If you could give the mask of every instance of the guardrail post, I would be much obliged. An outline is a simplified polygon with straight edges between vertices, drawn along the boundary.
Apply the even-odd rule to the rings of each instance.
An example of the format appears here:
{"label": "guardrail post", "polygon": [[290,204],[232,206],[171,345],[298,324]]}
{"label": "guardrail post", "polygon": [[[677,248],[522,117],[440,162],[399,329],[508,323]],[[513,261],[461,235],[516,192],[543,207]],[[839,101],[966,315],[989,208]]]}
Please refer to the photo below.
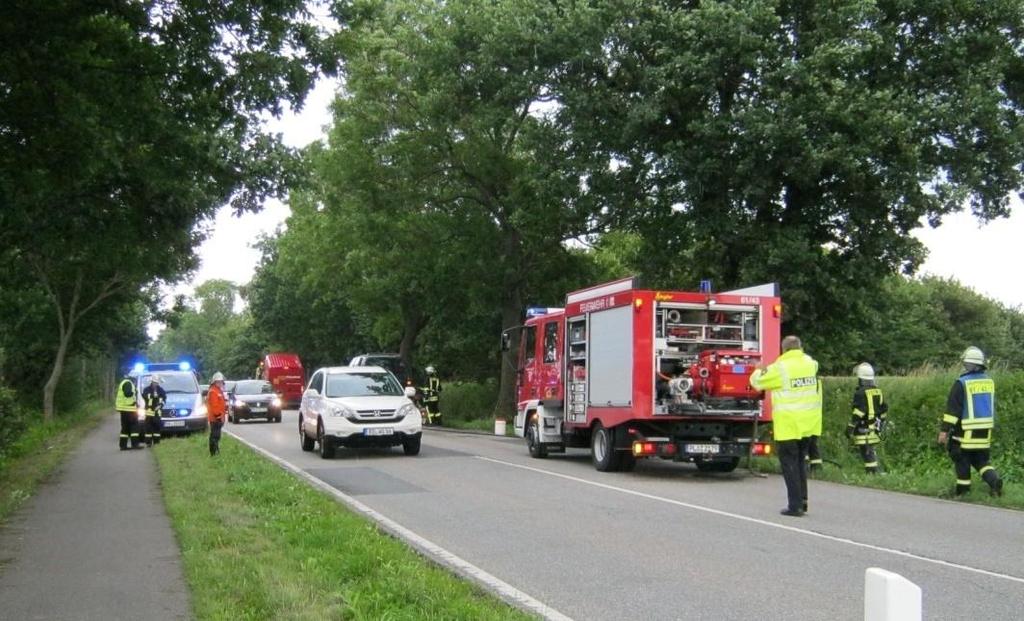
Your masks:
{"label": "guardrail post", "polygon": [[867,568],[865,575],[865,594],[864,621],[922,621],[922,592],[920,587],[898,574],[879,568]]}

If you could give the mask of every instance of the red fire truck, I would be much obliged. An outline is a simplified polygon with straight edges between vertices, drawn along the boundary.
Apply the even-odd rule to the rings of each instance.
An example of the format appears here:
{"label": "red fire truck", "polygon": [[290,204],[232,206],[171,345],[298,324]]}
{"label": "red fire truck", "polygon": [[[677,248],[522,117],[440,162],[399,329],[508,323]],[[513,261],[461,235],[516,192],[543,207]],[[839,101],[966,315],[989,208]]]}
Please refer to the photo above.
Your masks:
{"label": "red fire truck", "polygon": [[[781,303],[774,283],[721,293],[650,290],[638,288],[632,277],[569,293],[564,308],[529,309],[519,336],[516,434],[525,438],[531,456],[538,458],[573,447],[590,447],[594,466],[601,471],[632,470],[638,458],[654,457],[693,462],[702,471],[730,472],[736,468],[742,455],[768,455],[771,414],[768,402],[749,385],[749,377],[759,364],[772,362],[779,355]],[[508,329],[502,336],[505,350],[511,340]]]}

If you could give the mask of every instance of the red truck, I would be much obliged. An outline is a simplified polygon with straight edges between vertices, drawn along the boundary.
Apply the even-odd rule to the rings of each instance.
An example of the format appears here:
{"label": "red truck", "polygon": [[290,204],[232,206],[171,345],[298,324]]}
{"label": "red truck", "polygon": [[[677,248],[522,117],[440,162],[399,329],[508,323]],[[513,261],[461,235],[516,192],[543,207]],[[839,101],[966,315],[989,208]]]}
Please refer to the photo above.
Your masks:
{"label": "red truck", "polygon": [[305,382],[305,374],[299,355],[292,353],[271,353],[266,355],[260,365],[259,377],[270,382],[275,393],[279,395],[284,403],[291,408],[300,404]]}
{"label": "red truck", "polygon": [[656,457],[693,463],[702,471],[730,472],[736,468],[742,456],[770,454],[770,404],[749,385],[749,377],[759,364],[772,362],[780,352],[781,302],[774,283],[721,293],[638,289],[632,277],[568,293],[564,308],[528,309],[526,323],[503,333],[503,348],[508,350],[511,330],[521,330],[518,357],[517,413],[514,425],[517,435],[525,438],[531,456],[538,458],[573,447],[590,447],[594,467],[601,471],[632,470],[638,458]]}

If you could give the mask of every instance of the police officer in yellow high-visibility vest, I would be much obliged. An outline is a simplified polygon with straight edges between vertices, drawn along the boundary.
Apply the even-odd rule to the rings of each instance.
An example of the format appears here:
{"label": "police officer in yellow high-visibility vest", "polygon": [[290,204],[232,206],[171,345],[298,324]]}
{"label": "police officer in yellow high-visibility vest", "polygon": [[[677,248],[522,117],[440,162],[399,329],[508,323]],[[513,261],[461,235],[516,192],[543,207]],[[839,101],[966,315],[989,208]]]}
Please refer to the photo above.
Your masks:
{"label": "police officer in yellow high-visibility vest", "polygon": [[788,506],[780,512],[788,516],[800,517],[808,510],[807,473],[806,461],[810,439],[813,435],[820,434],[822,415],[822,394],[817,375],[819,366],[815,360],[803,352],[800,339],[795,336],[786,336],[781,343],[782,353],[776,361],[766,367],[760,367],[751,375],[750,382],[755,389],[771,391],[773,431],[787,492]]}
{"label": "police officer in yellow high-visibility vest", "polygon": [[115,395],[115,409],[120,414],[121,429],[119,439],[119,446],[121,450],[127,450],[130,439],[131,448],[139,448],[140,442],[138,427],[137,401],[134,380],[126,376],[119,385]]}
{"label": "police officer in yellow high-visibility vest", "polygon": [[947,401],[947,412],[943,417],[938,443],[946,446],[955,466],[956,479],[955,494],[959,496],[968,493],[971,485],[971,466],[975,468],[990,488],[992,496],[1002,496],[1003,483],[995,469],[989,464],[990,452],[995,416],[995,393],[994,382],[986,372],[986,363],[983,352],[979,348],[972,346],[966,349],[961,357],[964,371],[951,387]]}

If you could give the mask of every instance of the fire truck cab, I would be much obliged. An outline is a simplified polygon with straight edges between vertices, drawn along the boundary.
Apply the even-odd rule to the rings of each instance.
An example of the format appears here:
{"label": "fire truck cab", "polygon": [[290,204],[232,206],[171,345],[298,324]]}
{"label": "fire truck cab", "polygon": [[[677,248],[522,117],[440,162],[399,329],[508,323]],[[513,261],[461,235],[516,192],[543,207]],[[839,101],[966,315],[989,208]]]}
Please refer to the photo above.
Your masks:
{"label": "fire truck cab", "polygon": [[[638,458],[654,457],[695,463],[702,471],[732,472],[742,456],[770,453],[770,407],[761,394],[749,386],[749,377],[758,365],[772,362],[779,353],[781,304],[774,283],[721,293],[650,290],[637,288],[632,277],[569,293],[564,308],[531,308],[521,329],[518,363],[516,434],[525,439],[531,455],[538,458],[573,447],[590,447],[594,466],[601,471],[632,470]],[[506,332],[502,343],[511,342]]]}

